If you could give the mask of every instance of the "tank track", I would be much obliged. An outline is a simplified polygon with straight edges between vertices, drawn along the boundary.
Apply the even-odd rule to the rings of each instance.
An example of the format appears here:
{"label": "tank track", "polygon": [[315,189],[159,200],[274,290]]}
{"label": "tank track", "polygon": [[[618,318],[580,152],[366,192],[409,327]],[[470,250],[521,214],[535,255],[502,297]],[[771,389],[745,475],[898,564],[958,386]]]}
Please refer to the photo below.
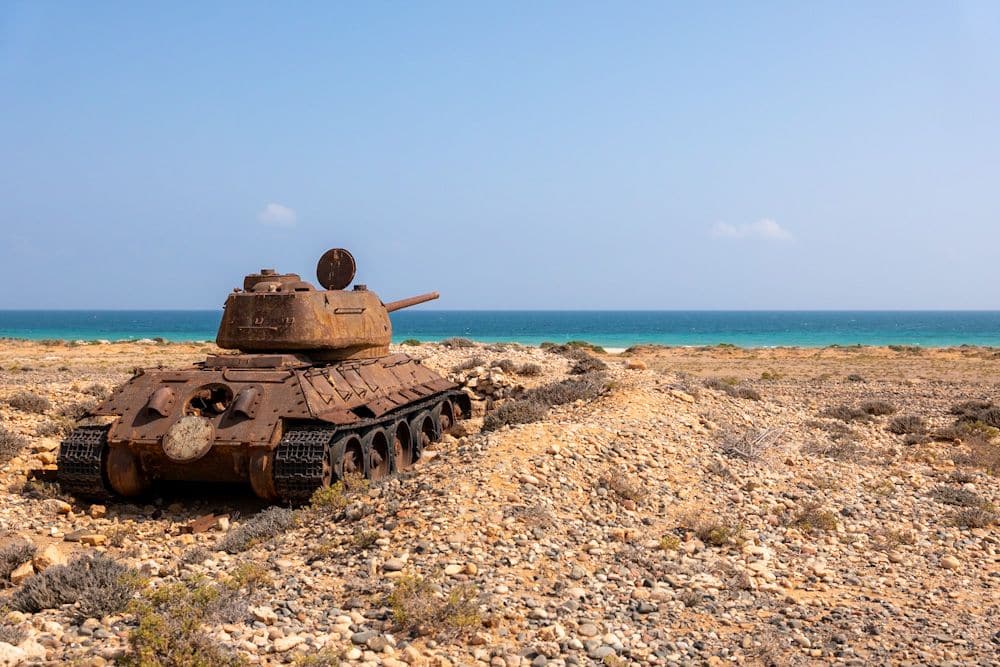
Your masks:
{"label": "tank track", "polygon": [[74,429],[61,443],[57,460],[57,471],[56,476],[62,490],[75,496],[96,499],[106,499],[113,495],[104,480],[103,469],[103,457],[107,449],[107,435],[109,430],[107,426],[84,426]]}
{"label": "tank track", "polygon": [[331,426],[319,425],[292,426],[286,430],[275,451],[274,462],[274,477],[275,489],[283,501],[290,502],[301,502],[308,501],[316,490],[323,486],[324,464],[330,444],[337,429]]}

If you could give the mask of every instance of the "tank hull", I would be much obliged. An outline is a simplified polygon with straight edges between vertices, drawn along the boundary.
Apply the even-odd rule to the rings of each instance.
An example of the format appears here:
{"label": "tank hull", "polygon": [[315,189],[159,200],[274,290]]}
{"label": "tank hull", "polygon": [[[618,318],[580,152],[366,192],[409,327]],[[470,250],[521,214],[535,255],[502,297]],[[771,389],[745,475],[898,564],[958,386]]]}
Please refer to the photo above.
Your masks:
{"label": "tank hull", "polygon": [[470,412],[469,397],[456,386],[405,354],[319,364],[298,354],[238,354],[214,356],[188,370],[140,370],[92,413],[111,422],[101,427],[83,427],[71,433],[60,449],[58,477],[67,490],[81,496],[142,496],[156,481],[235,482],[248,483],[257,495],[268,500],[305,501],[315,489],[352,474],[377,478],[412,465],[425,445]]}

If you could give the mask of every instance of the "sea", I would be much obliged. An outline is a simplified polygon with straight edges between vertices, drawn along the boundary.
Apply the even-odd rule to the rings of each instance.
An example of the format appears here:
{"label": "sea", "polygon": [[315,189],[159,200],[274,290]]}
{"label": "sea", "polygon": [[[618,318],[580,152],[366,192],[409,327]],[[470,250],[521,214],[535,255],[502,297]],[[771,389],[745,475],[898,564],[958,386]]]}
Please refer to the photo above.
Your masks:
{"label": "sea", "polygon": [[[728,344],[744,347],[814,347],[862,345],[907,345],[934,347],[967,345],[1000,347],[1000,311],[571,311],[509,310],[502,311],[413,309],[392,314],[395,342],[411,339],[426,342],[461,336],[484,342],[515,342],[530,345],[581,339],[606,348],[620,349],[639,344],[690,346]],[[171,341],[213,341],[222,311],[150,310],[0,310],[0,338],[31,339],[58,339],[74,341],[160,339]]]}

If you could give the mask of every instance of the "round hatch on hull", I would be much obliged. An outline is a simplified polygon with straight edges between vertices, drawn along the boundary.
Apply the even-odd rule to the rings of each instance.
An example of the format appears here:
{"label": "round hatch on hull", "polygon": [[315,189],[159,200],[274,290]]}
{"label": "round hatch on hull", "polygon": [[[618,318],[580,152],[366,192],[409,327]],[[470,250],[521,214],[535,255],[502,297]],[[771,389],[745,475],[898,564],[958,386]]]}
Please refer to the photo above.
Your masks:
{"label": "round hatch on hull", "polygon": [[162,445],[165,455],[174,462],[183,463],[194,461],[200,459],[211,449],[215,434],[213,424],[207,418],[190,415],[182,418],[168,430],[162,441]]}

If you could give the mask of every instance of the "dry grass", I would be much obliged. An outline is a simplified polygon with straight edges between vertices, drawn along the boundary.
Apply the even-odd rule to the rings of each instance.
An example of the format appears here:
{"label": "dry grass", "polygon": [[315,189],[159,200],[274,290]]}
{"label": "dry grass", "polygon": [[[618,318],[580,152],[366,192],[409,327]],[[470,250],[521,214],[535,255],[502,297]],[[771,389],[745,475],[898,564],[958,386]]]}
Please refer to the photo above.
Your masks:
{"label": "dry grass", "polygon": [[536,363],[526,363],[516,368],[515,373],[518,375],[526,377],[536,377],[542,375],[543,371],[542,366]]}
{"label": "dry grass", "polygon": [[867,414],[873,416],[883,416],[895,413],[897,409],[893,404],[883,400],[871,400],[862,403],[860,409]]}
{"label": "dry grass", "polygon": [[723,453],[728,456],[750,462],[755,462],[760,460],[764,453],[774,448],[783,432],[783,428],[773,428],[760,430],[754,429],[737,436],[728,433],[721,444]]}
{"label": "dry grass", "polygon": [[43,414],[51,410],[52,406],[51,401],[46,397],[27,391],[19,391],[7,399],[7,404],[16,409],[26,412],[38,414]]}
{"label": "dry grass", "polygon": [[644,483],[640,480],[636,480],[616,470],[609,470],[602,475],[598,481],[598,486],[602,487],[611,492],[615,498],[622,500],[629,500],[633,502],[638,503],[647,497],[648,491]]}
{"label": "dry grass", "polygon": [[5,463],[18,455],[28,443],[27,438],[21,435],[8,430],[4,427],[0,427],[0,464]]}
{"label": "dry grass", "polygon": [[838,521],[835,513],[826,509],[818,502],[809,502],[802,505],[799,510],[792,515],[789,525],[808,533],[832,531],[836,529]]}
{"label": "dry grass", "polygon": [[479,609],[479,593],[473,585],[458,585],[447,591],[436,581],[418,576],[405,576],[397,580],[387,602],[397,625],[409,634],[417,636],[436,636],[440,638],[453,639],[472,632],[482,624]]}
{"label": "dry grass", "polygon": [[909,414],[900,416],[892,419],[886,428],[890,432],[899,435],[921,435],[925,433],[927,429],[927,424],[925,419],[921,416]]}
{"label": "dry grass", "polygon": [[506,425],[513,425],[531,423],[542,420],[546,415],[548,407],[542,403],[532,399],[523,399],[505,403],[498,408],[486,414],[483,421],[482,431],[487,432],[497,430]]}

